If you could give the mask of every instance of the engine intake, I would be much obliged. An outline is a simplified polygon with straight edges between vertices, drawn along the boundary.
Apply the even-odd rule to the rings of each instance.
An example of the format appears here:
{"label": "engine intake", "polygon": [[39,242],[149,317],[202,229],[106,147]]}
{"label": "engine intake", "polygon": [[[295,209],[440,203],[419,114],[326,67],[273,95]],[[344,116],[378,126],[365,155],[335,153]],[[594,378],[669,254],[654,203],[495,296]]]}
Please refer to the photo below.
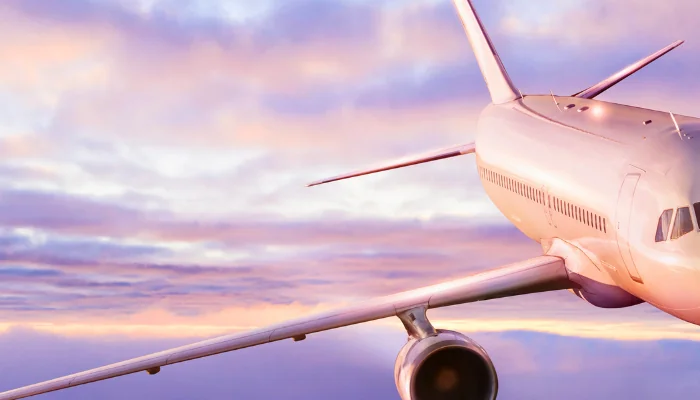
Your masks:
{"label": "engine intake", "polygon": [[437,335],[423,339],[411,338],[398,355],[395,366],[395,381],[402,400],[496,400],[498,384],[496,371],[490,358],[483,348],[471,339],[457,332],[438,329]]}

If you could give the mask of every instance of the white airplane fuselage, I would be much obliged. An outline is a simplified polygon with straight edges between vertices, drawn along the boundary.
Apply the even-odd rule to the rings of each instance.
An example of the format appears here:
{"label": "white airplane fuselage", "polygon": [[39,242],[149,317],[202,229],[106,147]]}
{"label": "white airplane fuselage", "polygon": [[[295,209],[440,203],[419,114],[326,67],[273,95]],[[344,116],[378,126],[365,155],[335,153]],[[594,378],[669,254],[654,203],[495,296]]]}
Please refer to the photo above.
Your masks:
{"label": "white airplane fuselage", "polygon": [[[476,143],[477,165],[486,192],[498,209],[520,230],[529,237],[543,244],[553,239],[559,239],[580,249],[590,260],[599,279],[688,322],[700,325],[700,234],[694,204],[700,202],[700,158],[694,157],[700,154],[700,119],[676,115],[682,133],[679,133],[669,113],[598,101],[571,97],[559,97],[545,96],[527,96],[514,102],[487,106],[479,119]],[[678,208],[689,207],[692,218],[692,231],[676,239],[656,241],[657,226],[663,210],[674,210],[669,230],[673,230]],[[634,301],[624,301],[609,307],[634,305]]]}

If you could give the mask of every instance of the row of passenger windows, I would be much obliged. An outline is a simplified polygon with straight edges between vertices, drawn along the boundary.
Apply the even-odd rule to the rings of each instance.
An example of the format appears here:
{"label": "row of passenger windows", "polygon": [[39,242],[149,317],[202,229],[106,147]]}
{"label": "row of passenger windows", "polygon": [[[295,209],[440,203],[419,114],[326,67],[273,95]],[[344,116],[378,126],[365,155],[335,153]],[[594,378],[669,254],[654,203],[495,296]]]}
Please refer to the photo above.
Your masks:
{"label": "row of passenger windows", "polygon": [[[700,217],[700,203],[695,203],[692,210],[690,206],[678,208],[675,214],[675,221],[673,221],[673,228],[670,234],[670,239],[675,240],[693,231],[699,226],[696,218]],[[655,239],[656,242],[662,242],[669,239],[669,232],[671,228],[672,219],[674,215],[674,209],[669,209],[664,211],[659,219]],[[695,219],[692,214],[694,210]]]}
{"label": "row of passenger windows", "polygon": [[502,187],[538,203],[546,206],[545,200],[545,196],[543,192],[528,185],[503,175],[482,167],[480,167],[480,172],[483,179]]}
{"label": "row of passenger windows", "polygon": [[552,209],[561,214],[578,221],[602,232],[607,233],[607,223],[606,219],[594,213],[560,199],[556,197],[552,197],[541,190],[537,189],[501,174],[482,167],[480,167],[480,174],[482,178],[488,181]]}
{"label": "row of passenger windows", "polygon": [[602,232],[607,233],[607,223],[606,218],[600,216],[594,213],[555,197],[552,198],[553,205],[551,206],[555,211],[574,219],[591,227]]}

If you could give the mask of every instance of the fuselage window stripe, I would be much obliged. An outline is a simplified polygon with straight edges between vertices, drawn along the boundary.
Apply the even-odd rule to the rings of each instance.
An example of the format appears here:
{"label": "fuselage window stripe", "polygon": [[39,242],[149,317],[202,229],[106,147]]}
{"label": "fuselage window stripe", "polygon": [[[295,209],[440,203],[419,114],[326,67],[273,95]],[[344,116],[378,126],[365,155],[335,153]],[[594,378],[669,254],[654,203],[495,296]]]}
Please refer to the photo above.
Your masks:
{"label": "fuselage window stripe", "polygon": [[486,180],[532,201],[550,208],[563,215],[576,220],[583,224],[602,232],[607,233],[607,222],[606,218],[575,205],[567,202],[557,197],[551,196],[544,191],[520,182],[515,179],[500,173],[491,170],[484,167],[479,167],[479,173],[482,179]]}

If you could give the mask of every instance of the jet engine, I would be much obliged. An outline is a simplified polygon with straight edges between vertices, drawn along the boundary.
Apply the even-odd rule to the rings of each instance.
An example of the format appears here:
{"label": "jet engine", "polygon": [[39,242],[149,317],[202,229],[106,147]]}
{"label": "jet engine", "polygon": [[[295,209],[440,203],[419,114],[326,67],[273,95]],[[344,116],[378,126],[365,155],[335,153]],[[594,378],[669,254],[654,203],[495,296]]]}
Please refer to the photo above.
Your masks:
{"label": "jet engine", "polygon": [[402,400],[496,400],[498,388],[498,381],[496,371],[490,358],[483,348],[471,339],[459,333],[445,330],[437,330],[437,335],[427,337],[423,339],[411,337],[398,355],[395,366],[395,381]]}

